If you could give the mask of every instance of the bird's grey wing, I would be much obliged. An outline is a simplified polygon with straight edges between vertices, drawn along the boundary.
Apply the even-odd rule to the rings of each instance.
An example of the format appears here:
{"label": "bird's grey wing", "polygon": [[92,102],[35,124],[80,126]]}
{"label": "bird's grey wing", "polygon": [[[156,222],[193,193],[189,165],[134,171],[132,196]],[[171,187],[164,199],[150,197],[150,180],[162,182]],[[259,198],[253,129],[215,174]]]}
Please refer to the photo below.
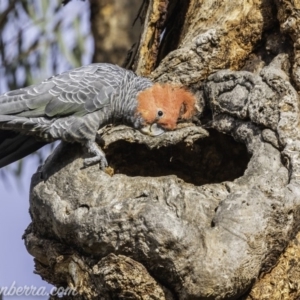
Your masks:
{"label": "bird's grey wing", "polygon": [[100,65],[96,64],[75,69],[70,72],[64,73],[63,76],[55,77],[51,80],[56,84],[49,92],[53,97],[49,103],[45,106],[45,114],[50,117],[73,115],[81,116],[100,109],[110,104],[110,98],[114,92],[114,88],[108,84],[106,76],[110,76],[104,72],[100,75],[98,71]]}
{"label": "bird's grey wing", "polygon": [[9,92],[0,96],[0,115],[14,115],[24,117],[55,117],[71,115],[76,115],[81,116],[100,109],[105,106],[109,105],[109,101],[115,91],[115,86],[111,84],[113,74],[108,74],[106,69],[99,64],[93,64],[87,66],[78,68],[52,77],[39,84],[25,88]]}

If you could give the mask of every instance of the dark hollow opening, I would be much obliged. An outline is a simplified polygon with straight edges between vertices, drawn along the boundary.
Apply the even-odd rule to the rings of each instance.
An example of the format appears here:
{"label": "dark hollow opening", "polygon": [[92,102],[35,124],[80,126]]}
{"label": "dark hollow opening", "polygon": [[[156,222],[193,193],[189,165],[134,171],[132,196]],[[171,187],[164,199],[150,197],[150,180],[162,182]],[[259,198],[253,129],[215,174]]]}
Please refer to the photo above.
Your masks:
{"label": "dark hollow opening", "polygon": [[106,151],[109,164],[114,170],[115,174],[120,173],[129,176],[149,176],[153,177],[171,175],[175,175],[187,182],[196,185],[201,185],[209,183],[219,183],[225,181],[231,181],[243,175],[250,158],[245,145],[237,142],[230,136],[211,130],[208,138],[199,140],[191,147],[186,146],[184,142],[173,146],[150,150],[144,145],[120,141],[111,144]]}

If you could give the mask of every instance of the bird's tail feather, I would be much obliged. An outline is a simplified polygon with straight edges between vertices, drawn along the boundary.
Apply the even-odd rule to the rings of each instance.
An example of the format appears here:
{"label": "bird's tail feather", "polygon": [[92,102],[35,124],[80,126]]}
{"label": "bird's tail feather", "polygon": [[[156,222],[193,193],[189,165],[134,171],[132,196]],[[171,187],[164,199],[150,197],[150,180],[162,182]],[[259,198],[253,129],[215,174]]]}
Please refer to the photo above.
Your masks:
{"label": "bird's tail feather", "polygon": [[34,152],[42,147],[48,143],[44,141],[38,141],[32,136],[21,135],[21,134],[8,130],[4,131],[0,130],[0,168],[1,168],[22,158]]}
{"label": "bird's tail feather", "polygon": [[42,125],[38,123],[39,118],[30,118],[22,117],[7,115],[1,115],[0,113],[0,129],[7,130],[17,131],[22,133],[23,132],[27,135],[30,131],[34,132],[36,128],[40,128]]}

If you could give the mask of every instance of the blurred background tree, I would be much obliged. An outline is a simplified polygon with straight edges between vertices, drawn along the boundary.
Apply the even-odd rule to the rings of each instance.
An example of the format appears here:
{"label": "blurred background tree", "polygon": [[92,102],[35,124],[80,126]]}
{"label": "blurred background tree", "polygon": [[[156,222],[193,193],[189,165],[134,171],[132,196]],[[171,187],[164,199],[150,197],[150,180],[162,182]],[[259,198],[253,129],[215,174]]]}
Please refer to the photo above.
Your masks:
{"label": "blurred background tree", "polygon": [[[89,16],[88,4],[85,4],[85,11],[78,9],[83,6],[76,5],[63,7],[60,0],[49,1],[19,0],[0,0],[0,94],[10,90],[18,89],[33,84],[65,70],[89,63],[91,60],[93,48],[93,40],[88,26]],[[37,163],[41,162],[49,153],[53,147],[49,146],[45,149],[34,154],[38,157]],[[9,166],[5,169],[12,171],[17,175],[20,175],[22,171],[22,160],[13,166]]]}
{"label": "blurred background tree", "polygon": [[[113,0],[68,1],[56,0],[51,1],[19,0],[0,0],[0,94],[9,90],[18,89],[36,83],[53,75],[76,67],[94,62],[109,62],[123,65],[128,51],[139,38],[140,28],[139,21],[132,27],[142,0],[125,0],[121,1]],[[53,147],[51,145],[34,154],[38,159],[35,167],[46,158]],[[5,168],[19,176],[22,172],[22,161]]]}

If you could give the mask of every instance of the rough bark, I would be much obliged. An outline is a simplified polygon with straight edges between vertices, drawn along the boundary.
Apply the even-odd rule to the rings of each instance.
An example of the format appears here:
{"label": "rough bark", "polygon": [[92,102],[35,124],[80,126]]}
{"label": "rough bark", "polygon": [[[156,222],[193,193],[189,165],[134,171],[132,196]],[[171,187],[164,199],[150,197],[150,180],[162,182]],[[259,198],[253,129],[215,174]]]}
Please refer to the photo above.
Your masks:
{"label": "rough bark", "polygon": [[280,0],[276,1],[278,9],[278,18],[280,25],[281,32],[287,34],[291,37],[293,45],[292,49],[294,53],[292,61],[293,61],[292,72],[292,77],[295,85],[298,90],[300,89],[300,30],[299,32],[300,24],[300,17],[299,13],[300,9],[300,4],[298,1],[286,0]]}
{"label": "rough bark", "polygon": [[[37,273],[56,286],[70,286],[79,293],[71,299],[227,299],[297,299],[299,279],[291,275],[299,273],[297,240],[292,240],[299,230],[300,192],[300,147],[297,45],[297,30],[293,30],[300,10],[296,2],[263,0],[243,1],[190,1],[184,12],[177,10],[182,1],[152,1],[147,2],[148,6],[143,15],[145,22],[137,54],[129,59],[140,74],[149,74],[153,80],[176,82],[190,87],[198,97],[199,118],[204,125],[181,124],[179,129],[156,138],[147,137],[127,127],[105,128],[99,133],[111,167],[105,173],[96,166],[81,170],[84,154],[79,146],[61,145],[33,177],[30,198],[30,210],[32,221],[24,236],[27,249],[35,257]],[[169,47],[165,45],[172,37],[176,21],[180,25],[175,43]],[[276,274],[290,274],[275,289],[271,287],[277,279]],[[285,31],[288,13],[293,18],[289,30]],[[164,38],[158,40],[165,29]],[[149,56],[144,55],[148,46]]]}
{"label": "rough bark", "polygon": [[299,244],[300,238],[299,232],[296,237],[290,242],[288,246],[280,257],[276,265],[272,271],[264,276],[261,280],[256,283],[249,294],[246,300],[258,300],[281,299],[299,299],[300,295],[299,281],[300,275],[300,264],[299,266],[300,248]]}

